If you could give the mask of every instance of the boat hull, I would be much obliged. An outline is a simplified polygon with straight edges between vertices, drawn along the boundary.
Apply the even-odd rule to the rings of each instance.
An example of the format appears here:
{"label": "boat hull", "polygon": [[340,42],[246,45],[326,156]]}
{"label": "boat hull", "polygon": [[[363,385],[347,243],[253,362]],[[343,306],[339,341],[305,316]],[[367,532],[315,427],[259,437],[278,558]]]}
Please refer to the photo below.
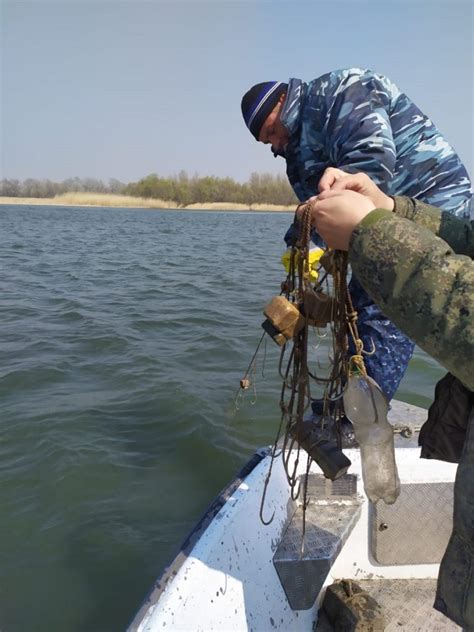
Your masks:
{"label": "boat hull", "polygon": [[[129,632],[167,630],[315,630],[319,608],[327,586],[338,579],[369,580],[429,580],[433,588],[452,519],[450,506],[445,512],[438,542],[424,543],[423,525],[437,520],[436,500],[441,488],[451,490],[457,466],[436,461],[420,460],[416,442],[408,440],[405,447],[397,440],[396,455],[402,489],[419,495],[411,505],[419,510],[419,498],[424,498],[424,512],[403,516],[406,500],[393,515],[383,513],[388,506],[370,503],[363,492],[360,457],[358,449],[344,451],[352,462],[350,474],[356,485],[348,497],[328,491],[326,498],[317,492],[313,518],[308,518],[306,539],[311,541],[311,529],[316,529],[314,539],[318,546],[319,534],[330,533],[330,551],[315,554],[300,548],[303,542],[300,523],[301,506],[292,499],[281,457],[274,461],[262,515],[269,524],[263,524],[259,518],[263,490],[271,462],[270,449],[259,450],[246,466],[213,503],[183,545],[179,553],[157,582],[129,627]],[[318,515],[328,514],[328,503],[336,521],[341,518],[341,508],[351,515],[352,523],[336,531],[318,524]],[[424,411],[400,403],[391,414],[391,423],[424,416]],[[408,553],[401,563],[397,548],[403,552],[414,537],[420,537],[419,545],[412,546],[415,563]],[[405,537],[396,531],[399,518],[403,518],[400,524],[412,525],[412,533]],[[324,478],[314,463],[310,474],[319,487]],[[433,610],[437,624],[453,630],[449,622]],[[299,474],[304,475],[306,459],[302,458],[296,466]],[[310,577],[314,580],[314,573],[325,573],[311,582],[303,578]],[[426,550],[426,556],[415,555],[420,547]],[[290,456],[290,462],[298,457],[295,449]],[[296,547],[297,551],[293,558],[287,554]],[[288,545],[289,533],[296,543]],[[354,511],[347,512],[348,504],[355,507]],[[388,521],[388,529],[379,528]]]}

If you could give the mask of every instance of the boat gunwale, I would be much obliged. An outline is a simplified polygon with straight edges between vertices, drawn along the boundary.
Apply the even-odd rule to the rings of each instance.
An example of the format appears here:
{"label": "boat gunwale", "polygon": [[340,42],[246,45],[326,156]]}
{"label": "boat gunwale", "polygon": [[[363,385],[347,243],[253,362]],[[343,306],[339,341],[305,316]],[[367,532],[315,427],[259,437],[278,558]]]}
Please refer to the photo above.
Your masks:
{"label": "boat gunwale", "polygon": [[257,449],[256,451],[228,484],[223,488],[206,509],[191,531],[184,540],[170,562],[166,565],[148,593],[127,627],[127,632],[136,632],[145,620],[147,611],[158,602],[161,595],[165,590],[169,581],[175,577],[193,549],[196,544],[213,521],[215,517],[249,475],[265,458],[271,454],[272,449],[270,446]]}

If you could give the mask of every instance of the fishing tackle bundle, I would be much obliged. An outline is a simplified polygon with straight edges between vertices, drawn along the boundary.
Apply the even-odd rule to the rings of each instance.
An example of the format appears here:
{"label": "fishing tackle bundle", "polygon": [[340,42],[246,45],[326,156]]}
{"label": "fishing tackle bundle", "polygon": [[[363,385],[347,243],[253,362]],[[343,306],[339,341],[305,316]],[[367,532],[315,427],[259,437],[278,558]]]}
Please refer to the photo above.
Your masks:
{"label": "fishing tackle bundle", "polygon": [[[341,447],[353,447],[358,444],[361,451],[364,486],[369,499],[374,502],[381,498],[388,503],[393,503],[400,492],[394,454],[392,429],[386,419],[388,404],[379,386],[366,374],[363,357],[374,352],[364,350],[357,328],[357,318],[347,286],[348,264],[347,252],[327,250],[321,259],[318,274],[314,275],[314,266],[310,260],[311,232],[311,204],[299,205],[295,217],[295,225],[299,227],[299,236],[292,247],[287,268],[288,272],[279,296],[274,297],[264,309],[265,320],[262,325],[263,329],[281,348],[279,371],[282,381],[280,400],[281,420],[272,452],[271,464],[266,478],[260,513],[262,523],[267,524],[273,519],[266,520],[263,515],[266,492],[275,458],[281,455],[293,500],[297,499],[302,491],[298,480],[303,480],[303,512],[307,505],[307,483],[311,462],[315,461],[326,477],[335,480],[346,473],[351,464]],[[314,367],[308,356],[311,335],[326,327],[330,328],[329,368],[323,376]],[[323,391],[317,401],[317,415],[313,410],[312,387]],[[300,458],[306,458],[305,475],[300,479],[297,475]],[[249,388],[247,374],[241,382],[241,388]],[[353,344],[356,353],[349,355],[349,339]]]}

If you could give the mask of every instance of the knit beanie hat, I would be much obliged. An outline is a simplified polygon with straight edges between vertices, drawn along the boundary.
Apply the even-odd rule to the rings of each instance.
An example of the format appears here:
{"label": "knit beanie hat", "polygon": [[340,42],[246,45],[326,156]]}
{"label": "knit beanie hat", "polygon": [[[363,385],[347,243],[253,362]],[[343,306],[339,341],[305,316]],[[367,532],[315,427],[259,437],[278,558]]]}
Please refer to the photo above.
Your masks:
{"label": "knit beanie hat", "polygon": [[250,131],[257,140],[261,129],[265,121],[268,116],[276,106],[281,95],[287,91],[288,84],[274,81],[255,84],[243,97],[241,104],[242,113],[245,123]]}

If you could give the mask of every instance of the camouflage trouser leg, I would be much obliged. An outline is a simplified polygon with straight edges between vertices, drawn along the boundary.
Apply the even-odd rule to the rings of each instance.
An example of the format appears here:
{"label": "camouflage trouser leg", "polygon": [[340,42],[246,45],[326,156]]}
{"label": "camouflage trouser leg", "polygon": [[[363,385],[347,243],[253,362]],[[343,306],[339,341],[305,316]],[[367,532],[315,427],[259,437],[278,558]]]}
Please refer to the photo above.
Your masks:
{"label": "camouflage trouser leg", "polygon": [[[364,344],[365,351],[370,351],[375,348],[373,355],[364,355],[364,361],[368,373],[378,384],[389,400],[393,397],[406,370],[414,349],[414,343],[383,315],[379,308],[373,303],[355,277],[353,275],[349,288],[354,308],[358,313],[358,319],[357,324],[360,337]],[[354,353],[356,348],[351,344],[350,352]]]}
{"label": "camouflage trouser leg", "polygon": [[437,593],[434,607],[463,628],[470,631],[474,630],[474,411],[471,411],[470,419],[462,457],[457,471],[454,489],[454,505],[453,530],[445,553],[441,563],[438,580]]}

